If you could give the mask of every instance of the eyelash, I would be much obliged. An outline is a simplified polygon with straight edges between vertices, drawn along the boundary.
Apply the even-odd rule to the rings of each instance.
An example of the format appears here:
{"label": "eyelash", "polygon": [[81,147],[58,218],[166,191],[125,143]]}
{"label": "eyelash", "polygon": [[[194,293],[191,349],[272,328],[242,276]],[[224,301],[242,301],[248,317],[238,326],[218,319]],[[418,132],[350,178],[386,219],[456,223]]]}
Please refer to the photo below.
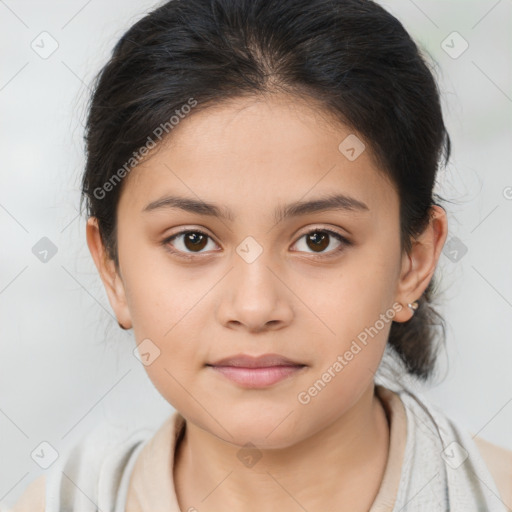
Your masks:
{"label": "eyelash", "polygon": [[[328,229],[320,228],[315,228],[299,236],[297,241],[305,237],[314,233],[325,233],[335,238],[341,243],[340,246],[326,253],[319,253],[317,254],[311,253],[313,259],[323,259],[335,256],[353,243],[337,232]],[[162,241],[162,245],[171,253],[188,260],[195,259],[197,254],[198,255],[202,253],[185,253],[182,251],[174,249],[170,243],[177,237],[191,233],[195,233],[203,235],[211,239],[210,235],[200,229],[188,229],[176,233]]]}

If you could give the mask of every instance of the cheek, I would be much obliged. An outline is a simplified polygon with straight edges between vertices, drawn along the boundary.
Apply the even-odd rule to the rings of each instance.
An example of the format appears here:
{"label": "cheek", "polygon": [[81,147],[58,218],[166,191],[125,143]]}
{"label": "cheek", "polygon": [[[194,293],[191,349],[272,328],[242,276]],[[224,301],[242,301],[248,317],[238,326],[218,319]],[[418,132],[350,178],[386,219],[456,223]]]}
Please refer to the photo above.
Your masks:
{"label": "cheek", "polygon": [[195,305],[208,288],[208,281],[207,276],[202,279],[196,279],[192,278],[190,271],[183,267],[170,262],[164,248],[144,247],[133,246],[127,246],[123,266],[123,273],[127,302],[134,325],[137,340],[151,336],[163,340],[174,335],[175,330],[180,330],[183,320],[187,321],[187,315],[194,310]]}
{"label": "cheek", "polygon": [[[168,292],[164,294],[152,293],[147,301],[139,300],[141,296],[137,296],[134,306],[134,315],[133,328],[137,345],[148,376],[159,393],[175,408],[181,410],[189,405],[190,398],[186,390],[194,388],[197,378],[203,367],[204,361],[202,354],[204,350],[205,337],[200,335],[202,322],[194,313],[194,305],[197,301],[196,297],[191,301],[182,300],[174,294]],[[149,352],[151,360],[149,365],[144,363],[144,352]]]}
{"label": "cheek", "polygon": [[377,262],[372,250],[368,248],[352,255],[340,265],[338,272],[326,279],[316,281],[316,286],[312,286],[309,278],[301,281],[301,294],[305,299],[306,304],[310,305],[312,311],[319,319],[319,326],[324,326],[324,335],[333,340],[349,340],[373,325],[385,314],[389,317],[394,314],[393,305],[394,292],[396,287],[395,276],[396,272],[394,258],[384,256]]}
{"label": "cheek", "polygon": [[132,253],[133,258],[124,262],[123,276],[125,284],[126,298],[133,324],[133,331],[140,354],[149,354],[150,364],[145,364],[145,369],[157,389],[174,405],[174,397],[184,393],[180,383],[184,385],[192,380],[204,362],[202,355],[205,341],[204,332],[201,339],[201,333],[205,320],[202,316],[204,305],[199,301],[211,286],[203,280],[190,280],[187,272],[158,260],[153,253],[151,257]]}
{"label": "cheek", "polygon": [[[347,259],[333,278],[318,282],[318,287],[310,287],[305,302],[312,305],[313,313],[318,317],[316,342],[319,365],[315,371],[314,379],[333,382],[327,386],[330,390],[325,395],[326,399],[332,392],[334,397],[344,388],[343,395],[349,389],[366,383],[379,366],[396,310],[393,308],[396,268],[395,256],[390,250],[385,254],[381,248],[368,245]],[[330,375],[321,376],[328,368],[337,377],[330,380]],[[302,292],[311,284],[309,280],[302,280]],[[379,259],[375,258],[375,253],[383,255]],[[340,355],[342,361],[337,360]]]}
{"label": "cheek", "polygon": [[185,410],[190,406],[190,397],[187,390],[192,388],[191,384],[197,374],[197,370],[194,365],[195,360],[192,352],[187,358],[182,354],[175,353],[173,343],[159,346],[163,349],[158,357],[149,365],[144,367],[149,378],[162,397],[176,409]]}
{"label": "cheek", "polygon": [[[159,352],[158,366],[164,366],[184,374],[187,368],[197,371],[193,364],[199,365],[201,358],[201,327],[205,322],[204,318],[200,318],[202,307],[197,301],[205,292],[203,287],[199,293],[175,291],[165,286],[165,281],[159,280],[148,290],[134,289],[130,301],[130,309],[132,316],[134,333],[137,344],[148,338],[156,347],[155,351]],[[144,287],[152,285],[151,280],[144,281]]]}
{"label": "cheek", "polygon": [[330,329],[322,328],[323,334],[315,339],[317,357],[315,366],[303,382],[295,398],[302,413],[313,419],[317,417],[327,421],[334,421],[341,411],[347,410],[354,405],[373,380],[382,358],[395,312],[393,308],[382,307],[383,300],[381,294],[385,295],[385,291],[361,286],[359,281],[348,280],[343,282],[347,287],[332,294],[332,301],[325,301],[325,309],[320,315]]}

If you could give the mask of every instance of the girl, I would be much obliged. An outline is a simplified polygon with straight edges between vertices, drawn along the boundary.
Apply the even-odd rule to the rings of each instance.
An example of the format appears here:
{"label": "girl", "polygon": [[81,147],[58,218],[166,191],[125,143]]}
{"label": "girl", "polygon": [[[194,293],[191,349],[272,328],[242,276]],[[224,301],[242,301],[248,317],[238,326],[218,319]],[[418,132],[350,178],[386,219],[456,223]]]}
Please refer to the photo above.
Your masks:
{"label": "girl", "polygon": [[[141,19],[122,37],[96,81],[86,128],[87,158],[82,191],[88,214],[86,240],[121,328],[133,329],[138,355],[155,387],[177,411],[156,431],[130,432],[106,426],[97,429],[27,490],[13,510],[80,511],[342,511],[503,511],[512,506],[512,452],[475,437],[402,382],[407,375],[426,382],[433,374],[442,320],[433,306],[434,274],[447,234],[447,216],[433,192],[438,167],[449,160],[451,142],[444,126],[437,85],[417,47],[397,19],[370,0],[171,0]],[[390,386],[376,383],[375,373],[389,360],[398,362]]]}

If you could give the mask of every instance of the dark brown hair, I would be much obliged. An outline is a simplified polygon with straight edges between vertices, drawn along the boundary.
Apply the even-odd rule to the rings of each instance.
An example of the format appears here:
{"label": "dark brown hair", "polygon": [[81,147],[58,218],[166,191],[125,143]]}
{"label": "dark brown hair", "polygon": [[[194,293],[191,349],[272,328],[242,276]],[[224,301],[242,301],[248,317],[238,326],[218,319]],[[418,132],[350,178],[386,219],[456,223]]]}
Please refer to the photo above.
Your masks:
{"label": "dark brown hair", "polygon": [[[155,129],[160,126],[172,127],[171,117],[183,114],[183,105],[197,104],[191,113],[232,98],[270,93],[279,91],[315,100],[328,113],[354,129],[370,146],[382,171],[396,187],[400,200],[400,224],[402,249],[409,252],[413,240],[428,225],[431,206],[441,199],[433,193],[437,169],[443,158],[445,166],[450,156],[450,139],[444,125],[437,85],[433,75],[415,43],[398,20],[375,2],[368,0],[171,0],[152,11],[132,26],[115,45],[110,59],[97,75],[90,101],[85,135],[87,160],[82,182],[82,201],[86,200],[88,216],[97,217],[103,242],[111,258],[118,265],[116,238],[116,211],[123,183],[121,179],[137,161],[138,150],[154,140]],[[433,278],[419,301],[419,310],[405,323],[392,322],[389,342],[404,363],[409,373],[425,380],[433,373],[436,356],[435,341],[445,335],[443,320],[432,305],[435,283]]]}

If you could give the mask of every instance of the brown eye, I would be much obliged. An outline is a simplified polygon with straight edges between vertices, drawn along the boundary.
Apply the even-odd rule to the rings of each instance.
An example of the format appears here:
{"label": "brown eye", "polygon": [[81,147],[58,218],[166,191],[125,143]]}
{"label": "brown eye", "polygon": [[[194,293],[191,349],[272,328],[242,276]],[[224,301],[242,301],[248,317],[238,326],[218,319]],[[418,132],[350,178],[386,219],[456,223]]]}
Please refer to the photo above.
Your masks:
{"label": "brown eye", "polygon": [[[335,254],[344,249],[345,246],[349,246],[350,242],[344,237],[336,232],[329,230],[316,229],[305,234],[300,238],[296,245],[300,245],[299,243],[303,238],[305,241],[306,251],[304,252],[316,253],[321,256]],[[326,250],[332,243],[333,239],[339,243],[330,249],[332,250]]]}
{"label": "brown eye", "polygon": [[184,235],[183,242],[186,248],[192,251],[198,251],[204,248],[206,244],[207,237],[201,233],[193,232],[189,232]]}
{"label": "brown eye", "polygon": [[324,232],[315,232],[306,235],[306,238],[308,246],[309,247],[316,252],[320,252],[324,250],[328,247],[329,243],[329,235]]}
{"label": "brown eye", "polygon": [[164,245],[168,246],[171,251],[178,254],[183,253],[183,256],[188,256],[192,253],[200,253],[208,244],[209,240],[212,240],[210,236],[203,232],[198,230],[186,230],[188,231],[183,231],[172,236],[163,241]]}

